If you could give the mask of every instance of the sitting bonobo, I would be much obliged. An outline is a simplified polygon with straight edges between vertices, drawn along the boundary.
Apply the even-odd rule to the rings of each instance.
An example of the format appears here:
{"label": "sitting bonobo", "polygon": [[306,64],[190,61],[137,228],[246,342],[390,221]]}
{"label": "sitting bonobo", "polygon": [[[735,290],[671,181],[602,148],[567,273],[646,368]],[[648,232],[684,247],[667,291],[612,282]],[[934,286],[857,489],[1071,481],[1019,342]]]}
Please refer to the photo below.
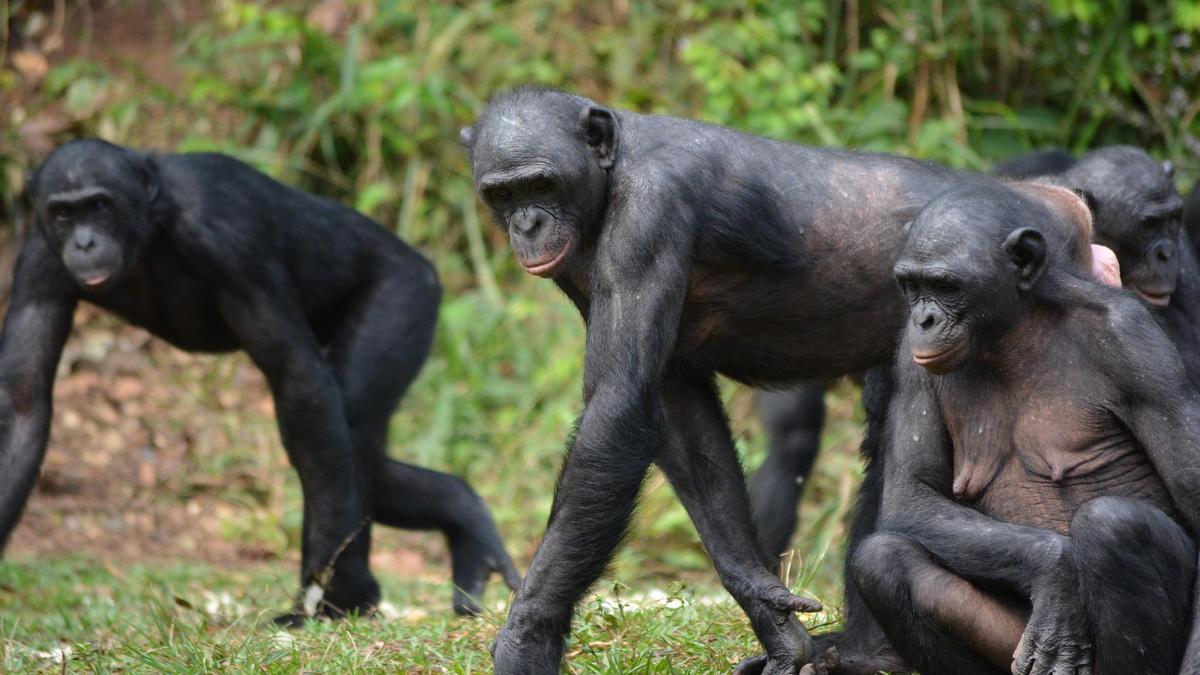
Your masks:
{"label": "sitting bonobo", "polygon": [[1063,188],[1019,183],[952,189],[931,202],[916,219],[894,273],[911,311],[897,365],[898,390],[889,415],[888,450],[880,528],[856,550],[850,568],[868,605],[908,664],[925,675],[1004,672],[1069,674],[1177,673],[1187,640],[1196,548],[1190,533],[1200,515],[1200,462],[1195,450],[1200,434],[1200,401],[1190,388],[1176,350],[1135,296],[1094,282],[1087,270],[1090,215],[1082,200]]}
{"label": "sitting bonobo", "polygon": [[462,614],[478,611],[477,599],[492,571],[501,571],[511,587],[520,582],[485,504],[462,479],[388,459],[385,447],[390,417],[429,354],[441,292],[434,268],[425,258],[373,221],[339,204],[289,188],[231,157],[215,154],[144,154],[97,140],[81,140],[60,147],[32,176],[28,192],[37,219],[17,262],[11,302],[0,337],[0,549],[15,526],[43,459],[49,429],[53,378],[79,300],[110,310],[180,348],[204,353],[244,349],[266,377],[272,391],[283,444],[300,477],[304,500],[301,579],[306,600],[280,619],[290,625],[314,614],[337,617],[352,611],[368,611],[379,601],[379,588],[367,565],[371,521],[402,528],[443,530],[449,540],[455,585],[454,608]]}

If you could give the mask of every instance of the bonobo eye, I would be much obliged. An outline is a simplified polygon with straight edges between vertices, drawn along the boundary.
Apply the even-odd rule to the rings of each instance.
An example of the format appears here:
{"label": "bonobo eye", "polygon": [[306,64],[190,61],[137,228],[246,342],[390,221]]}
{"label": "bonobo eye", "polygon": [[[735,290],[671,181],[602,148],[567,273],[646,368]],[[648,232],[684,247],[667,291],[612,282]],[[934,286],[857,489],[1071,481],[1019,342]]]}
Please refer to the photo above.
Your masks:
{"label": "bonobo eye", "polygon": [[489,201],[508,202],[512,197],[512,192],[510,189],[502,187],[496,187],[487,189],[487,197]]}
{"label": "bonobo eye", "polygon": [[532,187],[536,193],[543,194],[550,192],[553,186],[550,180],[544,177],[539,177],[533,182]]}
{"label": "bonobo eye", "polygon": [[959,289],[958,284],[950,279],[932,279],[929,284],[929,288],[935,295],[951,295],[957,293]]}
{"label": "bonobo eye", "polygon": [[107,211],[111,206],[109,198],[101,196],[90,201],[90,206],[93,213],[102,213]]}
{"label": "bonobo eye", "polygon": [[65,221],[69,220],[70,214],[68,209],[63,206],[55,206],[50,209],[50,215],[54,220],[61,221]]}

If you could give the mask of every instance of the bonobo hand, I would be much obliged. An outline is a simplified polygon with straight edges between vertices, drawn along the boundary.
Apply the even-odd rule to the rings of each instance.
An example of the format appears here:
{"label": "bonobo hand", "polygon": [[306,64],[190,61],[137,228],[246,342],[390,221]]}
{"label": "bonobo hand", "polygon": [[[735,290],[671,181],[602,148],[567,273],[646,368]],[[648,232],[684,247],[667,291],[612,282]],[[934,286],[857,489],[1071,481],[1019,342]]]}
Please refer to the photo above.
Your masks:
{"label": "bonobo hand", "polygon": [[1018,675],[1091,675],[1093,650],[1085,613],[1079,599],[1080,591],[1076,571],[1070,557],[1062,553],[1051,568],[1033,588],[1031,616],[1014,654],[1012,673]]}
{"label": "bonobo hand", "polygon": [[773,579],[764,585],[759,602],[749,607],[744,607],[754,626],[759,639],[766,649],[766,654],[744,660],[736,666],[735,671],[738,675],[794,675],[814,673],[809,662],[814,654],[813,640],[795,616],[795,612],[814,612],[822,610],[822,605],[817,601],[794,595],[777,580]]}
{"label": "bonobo hand", "polygon": [[526,619],[519,600],[513,607],[505,624],[499,633],[492,647],[494,675],[558,675],[563,656],[565,630],[559,630],[550,622]]}
{"label": "bonobo hand", "polygon": [[506,585],[515,592],[520,587],[521,578],[504,546],[490,513],[482,501],[472,493],[473,501],[471,505],[474,514],[469,520],[470,526],[449,532],[448,539],[451,554],[454,583],[453,607],[455,612],[461,615],[478,615],[483,610],[477,602],[482,598],[488,579],[493,572],[500,573]]}

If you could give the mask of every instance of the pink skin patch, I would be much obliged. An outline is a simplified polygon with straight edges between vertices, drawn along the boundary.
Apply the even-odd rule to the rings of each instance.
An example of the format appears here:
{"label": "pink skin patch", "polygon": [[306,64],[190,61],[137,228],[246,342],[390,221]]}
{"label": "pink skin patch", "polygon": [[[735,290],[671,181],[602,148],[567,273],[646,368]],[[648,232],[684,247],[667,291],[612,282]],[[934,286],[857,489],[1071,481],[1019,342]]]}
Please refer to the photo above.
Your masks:
{"label": "pink skin patch", "polygon": [[1103,284],[1119,288],[1122,286],[1120,266],[1115,253],[1107,247],[1101,245],[1091,244],[1092,262],[1092,272],[1097,281]]}

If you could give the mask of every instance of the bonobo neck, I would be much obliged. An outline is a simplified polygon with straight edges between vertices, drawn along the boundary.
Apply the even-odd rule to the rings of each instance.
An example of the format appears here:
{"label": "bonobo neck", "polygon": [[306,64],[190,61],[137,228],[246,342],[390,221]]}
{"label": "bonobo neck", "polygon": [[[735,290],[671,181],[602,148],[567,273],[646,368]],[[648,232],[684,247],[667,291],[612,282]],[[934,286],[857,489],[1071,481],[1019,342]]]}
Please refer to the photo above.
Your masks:
{"label": "bonobo neck", "polygon": [[1054,343],[1062,334],[1061,325],[1064,319],[1062,308],[1039,305],[1032,305],[1010,318],[1005,327],[995,335],[983,337],[990,347],[978,351],[977,360],[981,368],[991,373],[999,380],[1007,380],[1031,371],[1033,366],[1055,350]]}

